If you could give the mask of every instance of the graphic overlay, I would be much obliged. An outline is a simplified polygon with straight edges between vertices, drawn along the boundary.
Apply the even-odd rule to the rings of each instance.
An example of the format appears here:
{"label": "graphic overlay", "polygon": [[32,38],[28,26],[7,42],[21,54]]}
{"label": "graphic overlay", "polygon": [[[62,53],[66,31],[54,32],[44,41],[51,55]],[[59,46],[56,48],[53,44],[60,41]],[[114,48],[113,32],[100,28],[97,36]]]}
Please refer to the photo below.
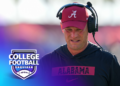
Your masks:
{"label": "graphic overlay", "polygon": [[37,70],[37,65],[39,65],[38,61],[39,59],[39,54],[37,54],[37,50],[33,49],[28,49],[30,50],[24,49],[16,49],[18,50],[13,49],[12,48],[11,53],[9,56],[10,61],[9,59],[9,65],[11,65],[11,69],[14,74],[20,78],[24,80],[35,74]]}

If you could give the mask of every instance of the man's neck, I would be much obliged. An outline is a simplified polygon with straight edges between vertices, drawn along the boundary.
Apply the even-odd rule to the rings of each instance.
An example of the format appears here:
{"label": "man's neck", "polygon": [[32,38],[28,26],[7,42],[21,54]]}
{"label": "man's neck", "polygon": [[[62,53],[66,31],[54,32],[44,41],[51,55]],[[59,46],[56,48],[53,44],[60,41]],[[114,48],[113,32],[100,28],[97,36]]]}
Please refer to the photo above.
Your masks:
{"label": "man's neck", "polygon": [[87,44],[82,48],[78,50],[74,50],[70,48],[67,46],[67,47],[69,51],[73,56],[78,54],[79,53],[80,53],[85,50],[88,45],[88,41]]}

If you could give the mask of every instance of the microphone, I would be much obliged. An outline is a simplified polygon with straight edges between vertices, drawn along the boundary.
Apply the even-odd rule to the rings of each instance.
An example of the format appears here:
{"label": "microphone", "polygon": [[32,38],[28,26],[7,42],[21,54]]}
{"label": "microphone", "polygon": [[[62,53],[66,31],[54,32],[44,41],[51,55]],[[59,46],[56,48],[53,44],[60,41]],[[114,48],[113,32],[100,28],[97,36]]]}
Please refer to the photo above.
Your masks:
{"label": "microphone", "polygon": [[91,2],[87,2],[87,4],[89,7],[93,7],[92,6]]}

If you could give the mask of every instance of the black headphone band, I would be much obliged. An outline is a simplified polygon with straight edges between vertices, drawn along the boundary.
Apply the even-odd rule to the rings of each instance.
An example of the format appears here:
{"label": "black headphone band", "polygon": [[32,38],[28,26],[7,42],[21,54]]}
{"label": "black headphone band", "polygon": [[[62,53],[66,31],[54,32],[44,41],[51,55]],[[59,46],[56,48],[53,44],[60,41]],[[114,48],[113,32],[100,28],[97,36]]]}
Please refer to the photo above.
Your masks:
{"label": "black headphone band", "polygon": [[89,2],[88,1],[86,6],[82,4],[77,3],[73,3],[62,6],[59,10],[56,16],[57,17],[59,17],[60,13],[61,10],[68,7],[75,6],[84,7],[88,9],[89,10],[91,10],[89,11],[93,14],[92,15],[95,19],[95,28],[97,31],[98,25],[98,17],[96,12],[92,6],[93,5]]}

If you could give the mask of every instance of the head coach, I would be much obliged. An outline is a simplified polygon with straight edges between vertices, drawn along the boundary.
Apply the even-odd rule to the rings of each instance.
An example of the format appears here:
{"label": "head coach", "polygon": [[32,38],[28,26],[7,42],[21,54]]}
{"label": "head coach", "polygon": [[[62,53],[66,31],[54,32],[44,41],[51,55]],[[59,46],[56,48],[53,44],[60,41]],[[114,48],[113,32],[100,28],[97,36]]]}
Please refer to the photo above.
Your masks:
{"label": "head coach", "polygon": [[[58,10],[57,16],[61,21],[60,25],[65,38],[67,44],[61,46],[57,49],[50,53],[46,55],[41,59],[40,58],[39,67],[39,71],[41,84],[44,86],[120,86],[119,84],[120,80],[120,68],[119,64],[115,55],[113,55],[100,47],[88,41],[88,33],[92,33],[94,38],[95,34],[95,32],[98,31],[98,18],[97,14],[95,10],[90,2],[88,2],[87,5],[85,5],[77,3],[73,3],[65,5]],[[91,13],[91,15],[88,15],[88,9]]]}

